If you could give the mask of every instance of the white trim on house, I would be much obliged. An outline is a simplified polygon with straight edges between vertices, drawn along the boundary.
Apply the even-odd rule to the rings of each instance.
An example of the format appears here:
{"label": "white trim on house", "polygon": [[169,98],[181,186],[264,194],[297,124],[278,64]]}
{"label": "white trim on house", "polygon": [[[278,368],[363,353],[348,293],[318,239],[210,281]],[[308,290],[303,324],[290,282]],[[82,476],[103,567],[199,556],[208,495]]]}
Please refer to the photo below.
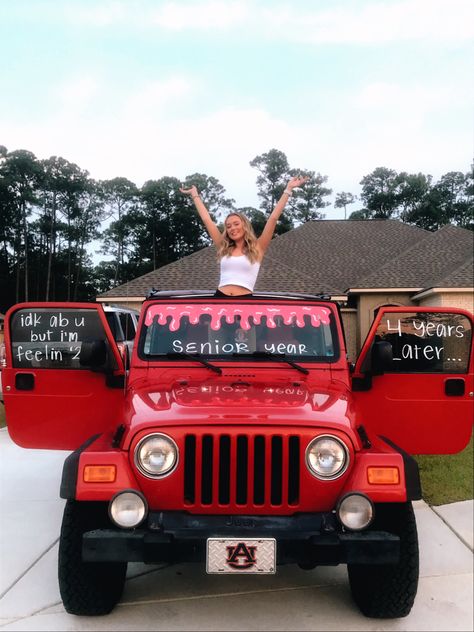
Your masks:
{"label": "white trim on house", "polygon": [[421,287],[413,287],[409,288],[405,287],[389,287],[385,288],[350,288],[346,291],[349,293],[382,293],[393,292],[397,293],[404,292],[419,292],[424,289]]}
{"label": "white trim on house", "polygon": [[459,293],[474,292],[474,287],[460,287],[456,288],[450,287],[436,287],[434,288],[430,288],[426,289],[411,297],[414,300],[418,300],[422,298],[425,298],[431,295],[442,293]]}

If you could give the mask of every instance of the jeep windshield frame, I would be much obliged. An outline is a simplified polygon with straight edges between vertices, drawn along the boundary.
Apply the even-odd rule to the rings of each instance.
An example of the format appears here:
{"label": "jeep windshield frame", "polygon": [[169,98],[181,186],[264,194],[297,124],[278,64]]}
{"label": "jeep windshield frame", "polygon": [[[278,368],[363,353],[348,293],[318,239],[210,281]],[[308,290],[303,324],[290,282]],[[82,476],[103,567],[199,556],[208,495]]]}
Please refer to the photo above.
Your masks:
{"label": "jeep windshield frame", "polygon": [[236,362],[271,362],[273,357],[285,358],[290,362],[328,364],[336,363],[340,358],[341,351],[339,339],[340,333],[337,324],[339,317],[337,306],[332,303],[312,300],[271,300],[259,299],[243,301],[235,300],[225,300],[197,298],[152,301],[145,307],[137,350],[139,359],[149,362],[174,361],[188,358]]}

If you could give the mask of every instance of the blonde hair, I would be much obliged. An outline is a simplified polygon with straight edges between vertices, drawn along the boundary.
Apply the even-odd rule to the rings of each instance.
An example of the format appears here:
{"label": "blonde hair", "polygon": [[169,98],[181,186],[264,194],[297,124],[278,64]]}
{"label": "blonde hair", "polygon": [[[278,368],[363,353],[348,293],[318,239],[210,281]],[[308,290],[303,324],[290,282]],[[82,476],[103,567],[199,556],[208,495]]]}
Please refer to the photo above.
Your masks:
{"label": "blonde hair", "polygon": [[232,212],[224,219],[224,229],[222,235],[222,240],[217,252],[218,258],[219,260],[226,256],[230,256],[235,248],[235,242],[228,236],[225,224],[229,217],[236,216],[240,218],[242,222],[244,231],[244,254],[247,256],[251,263],[258,261],[260,254],[256,235],[248,218],[244,214],[237,212]]}

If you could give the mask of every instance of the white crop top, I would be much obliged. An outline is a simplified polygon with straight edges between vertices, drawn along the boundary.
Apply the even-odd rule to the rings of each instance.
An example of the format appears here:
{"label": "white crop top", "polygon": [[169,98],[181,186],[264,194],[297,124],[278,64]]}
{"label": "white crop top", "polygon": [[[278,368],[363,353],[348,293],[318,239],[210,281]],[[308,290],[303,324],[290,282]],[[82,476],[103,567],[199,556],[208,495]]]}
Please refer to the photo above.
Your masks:
{"label": "white crop top", "polygon": [[223,256],[220,263],[220,278],[218,287],[229,285],[237,285],[253,291],[260,267],[260,262],[251,263],[246,255],[241,255],[237,256]]}

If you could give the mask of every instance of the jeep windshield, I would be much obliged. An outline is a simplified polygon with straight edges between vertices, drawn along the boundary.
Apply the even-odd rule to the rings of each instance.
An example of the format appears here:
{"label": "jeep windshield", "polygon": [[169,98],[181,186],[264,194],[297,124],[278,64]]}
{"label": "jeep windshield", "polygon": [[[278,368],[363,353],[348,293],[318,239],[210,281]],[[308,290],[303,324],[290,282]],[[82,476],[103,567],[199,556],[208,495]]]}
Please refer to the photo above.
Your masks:
{"label": "jeep windshield", "polygon": [[197,302],[151,303],[147,309],[138,354],[144,359],[157,359],[161,357],[176,358],[193,355],[214,359],[269,359],[273,356],[299,361],[334,362],[339,358],[339,348],[334,313],[329,305],[294,302],[290,304],[261,303],[254,301],[225,303],[217,302]]}

